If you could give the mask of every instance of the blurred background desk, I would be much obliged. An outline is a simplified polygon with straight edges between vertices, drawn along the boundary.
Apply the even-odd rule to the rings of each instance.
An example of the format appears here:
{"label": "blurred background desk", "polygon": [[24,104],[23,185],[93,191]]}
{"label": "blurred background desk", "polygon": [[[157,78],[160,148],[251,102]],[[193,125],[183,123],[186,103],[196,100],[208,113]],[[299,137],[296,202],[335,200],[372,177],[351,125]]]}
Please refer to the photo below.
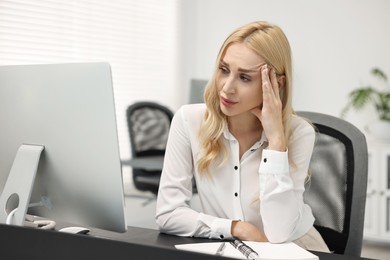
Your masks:
{"label": "blurred background desk", "polygon": [[162,170],[163,166],[164,157],[163,155],[161,156],[152,156],[142,157],[132,158],[128,160],[123,160],[121,161],[123,166],[129,166],[133,168],[138,168],[148,170]]}
{"label": "blurred background desk", "polygon": [[[122,160],[122,166],[130,166],[132,169],[132,177],[133,183],[136,189],[142,192],[150,192],[157,196],[163,164],[164,159],[164,155],[155,155],[151,156],[134,157],[129,160]],[[150,201],[149,199],[144,203],[148,204]]]}

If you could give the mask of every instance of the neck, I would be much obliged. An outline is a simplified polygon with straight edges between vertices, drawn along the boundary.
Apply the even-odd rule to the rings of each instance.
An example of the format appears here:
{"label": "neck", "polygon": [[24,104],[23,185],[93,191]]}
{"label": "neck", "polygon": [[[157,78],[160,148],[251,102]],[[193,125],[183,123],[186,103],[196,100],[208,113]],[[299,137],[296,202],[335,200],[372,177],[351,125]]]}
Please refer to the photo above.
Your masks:
{"label": "neck", "polygon": [[246,134],[251,133],[257,131],[261,132],[262,128],[261,122],[260,122],[258,118],[251,113],[249,113],[251,112],[239,115],[230,117],[227,119],[229,131],[234,135],[235,134]]}

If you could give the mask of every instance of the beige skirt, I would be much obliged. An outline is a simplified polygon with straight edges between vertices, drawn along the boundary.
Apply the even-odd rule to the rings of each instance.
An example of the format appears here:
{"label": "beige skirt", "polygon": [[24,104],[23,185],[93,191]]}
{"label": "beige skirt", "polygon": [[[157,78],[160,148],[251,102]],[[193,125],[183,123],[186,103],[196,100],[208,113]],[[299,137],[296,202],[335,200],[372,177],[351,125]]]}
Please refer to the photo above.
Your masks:
{"label": "beige skirt", "polygon": [[307,250],[310,250],[323,252],[327,252],[329,253],[330,251],[328,247],[320,234],[315,228],[316,227],[312,227],[307,233],[300,238],[294,241],[293,242],[299,246]]}

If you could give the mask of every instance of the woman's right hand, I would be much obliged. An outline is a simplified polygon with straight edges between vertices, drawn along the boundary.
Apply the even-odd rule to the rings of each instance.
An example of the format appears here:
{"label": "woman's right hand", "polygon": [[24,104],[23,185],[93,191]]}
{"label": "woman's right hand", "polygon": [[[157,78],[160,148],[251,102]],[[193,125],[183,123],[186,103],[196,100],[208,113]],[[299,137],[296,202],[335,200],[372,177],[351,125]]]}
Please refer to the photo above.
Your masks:
{"label": "woman's right hand", "polygon": [[268,240],[264,233],[257,228],[257,227],[250,223],[249,222],[233,220],[232,223],[231,228],[231,232],[232,236],[238,239],[245,241],[247,241],[268,242]]}
{"label": "woman's right hand", "polygon": [[263,101],[261,109],[258,106],[250,111],[260,120],[264,131],[269,143],[268,149],[285,152],[287,148],[284,134],[283,117],[283,105],[280,96],[280,89],[284,87],[284,76],[277,76],[275,69],[266,64],[264,64],[260,69],[261,77],[262,81]]}

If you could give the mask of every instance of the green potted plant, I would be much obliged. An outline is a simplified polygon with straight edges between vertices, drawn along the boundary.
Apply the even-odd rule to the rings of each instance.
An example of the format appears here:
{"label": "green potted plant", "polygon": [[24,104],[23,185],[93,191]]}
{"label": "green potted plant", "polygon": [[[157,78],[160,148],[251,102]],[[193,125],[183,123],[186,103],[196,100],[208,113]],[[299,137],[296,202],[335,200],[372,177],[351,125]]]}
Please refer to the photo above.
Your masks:
{"label": "green potted plant", "polygon": [[351,107],[357,110],[361,109],[369,104],[373,105],[376,110],[378,117],[378,122],[371,124],[368,130],[375,136],[382,139],[390,139],[390,87],[388,83],[388,79],[386,74],[382,70],[378,68],[374,68],[370,71],[372,75],[385,83],[385,87],[380,90],[370,85],[362,86],[350,92],[349,97],[349,101],[342,111],[342,117],[344,117],[347,112]]}

